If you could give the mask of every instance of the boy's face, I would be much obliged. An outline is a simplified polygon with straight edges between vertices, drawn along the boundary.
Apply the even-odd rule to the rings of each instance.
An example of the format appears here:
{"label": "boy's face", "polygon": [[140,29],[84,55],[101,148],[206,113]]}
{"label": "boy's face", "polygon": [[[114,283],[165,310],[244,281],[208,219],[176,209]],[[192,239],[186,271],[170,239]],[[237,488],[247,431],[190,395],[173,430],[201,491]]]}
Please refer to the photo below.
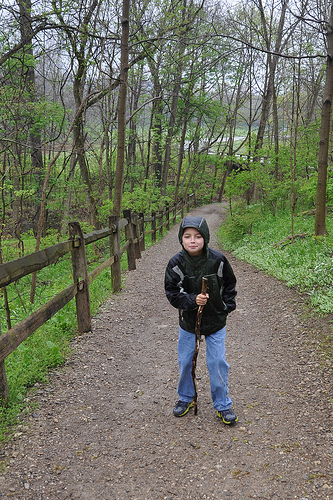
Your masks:
{"label": "boy's face", "polygon": [[185,228],[182,238],[182,242],[184,249],[188,252],[191,257],[199,256],[201,253],[204,246],[204,239],[199,231],[195,228]]}

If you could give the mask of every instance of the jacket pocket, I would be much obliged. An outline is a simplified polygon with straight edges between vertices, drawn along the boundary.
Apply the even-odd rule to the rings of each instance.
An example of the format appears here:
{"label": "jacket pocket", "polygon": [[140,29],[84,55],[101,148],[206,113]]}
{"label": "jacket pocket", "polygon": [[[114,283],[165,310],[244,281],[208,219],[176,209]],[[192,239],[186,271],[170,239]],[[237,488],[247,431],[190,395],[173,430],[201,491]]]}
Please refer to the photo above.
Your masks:
{"label": "jacket pocket", "polygon": [[227,307],[222,298],[223,285],[216,274],[212,274],[204,276],[208,279],[208,288],[209,300],[207,303],[211,308],[218,312],[227,312]]}

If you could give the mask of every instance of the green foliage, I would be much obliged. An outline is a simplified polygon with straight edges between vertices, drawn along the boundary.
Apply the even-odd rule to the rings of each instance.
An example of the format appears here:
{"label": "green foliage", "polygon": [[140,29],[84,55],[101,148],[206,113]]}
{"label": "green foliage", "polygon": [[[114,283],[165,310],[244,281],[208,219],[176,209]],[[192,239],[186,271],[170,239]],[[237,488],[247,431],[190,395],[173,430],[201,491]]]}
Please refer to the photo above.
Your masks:
{"label": "green foliage", "polygon": [[219,233],[222,238],[223,236],[224,246],[227,249],[232,249],[238,242],[243,240],[246,235],[250,235],[252,231],[253,223],[262,217],[262,211],[260,205],[254,205],[246,207],[240,204],[225,221]]}
{"label": "green foliage", "polygon": [[333,173],[331,169],[329,173],[328,172],[327,190],[326,189],[327,197],[327,202],[328,206],[332,206],[333,204]]}
{"label": "green foliage", "polygon": [[[225,159],[219,155],[209,154],[204,154],[193,159],[193,163],[197,163],[196,175],[194,176],[194,180],[189,188],[189,192],[195,192],[198,203],[203,205],[211,202],[213,194],[216,194],[218,187],[222,181],[222,176],[225,169]],[[187,159],[183,161],[182,173],[185,173],[189,168]],[[172,196],[172,191],[170,191],[170,196]]]}
{"label": "green foliage", "polygon": [[140,186],[135,187],[131,192],[128,191],[123,193],[123,207],[130,209],[134,212],[139,213],[149,213],[152,211],[158,211],[160,208],[163,202],[161,199],[160,189],[155,185],[154,181],[150,180],[146,180],[146,190]]}
{"label": "green foliage", "polygon": [[302,209],[306,210],[315,207],[316,201],[317,177],[317,173],[311,175],[311,177],[307,178],[303,178],[301,182],[298,183],[298,193],[300,197],[300,202],[299,204]]}
{"label": "green foliage", "polygon": [[[251,200],[254,194],[261,201],[275,214],[279,210],[291,205],[291,195],[296,202],[296,211],[313,209],[316,203],[318,148],[318,123],[314,122],[307,127],[299,127],[297,149],[295,153],[291,150],[291,145],[287,143],[280,143],[277,156],[271,145],[267,144],[257,153],[260,160],[256,161],[251,160],[239,170],[233,170],[226,181],[225,194],[229,199],[234,201],[241,197],[245,197]],[[333,185],[331,181],[333,173],[329,168],[327,187],[327,199],[329,205],[333,203]],[[252,190],[249,195],[248,188]],[[235,156],[234,161],[239,161]]]}
{"label": "green foliage", "polygon": [[100,220],[104,222],[105,225],[108,225],[109,218],[113,211],[113,200],[110,200],[108,199],[103,201],[99,208],[99,214]]}
{"label": "green foliage", "polygon": [[332,253],[333,249],[333,222],[330,218],[327,221],[329,236],[318,238],[313,237],[314,218],[307,215],[300,215],[294,218],[294,240],[291,244],[291,220],[289,211],[279,211],[275,217],[266,207],[256,205],[247,207],[243,205],[234,210],[233,215],[228,216],[219,233],[219,237],[223,247],[227,250],[233,251],[236,257],[247,261],[264,271],[286,282],[287,286],[294,287],[308,294],[311,305],[316,313],[321,314],[333,313],[333,295],[332,291],[333,273]]}
{"label": "green foliage", "polygon": [[[38,133],[42,130],[49,130],[50,123],[58,129],[62,122],[63,116],[63,110],[61,106],[56,103],[52,103],[44,99],[39,99],[38,102],[29,102],[26,108],[28,112],[28,118],[33,116],[33,122],[30,131],[34,133]],[[49,135],[43,139],[45,140],[49,140]]]}
{"label": "green foliage", "polygon": [[[15,86],[5,85],[0,88],[0,98],[3,104],[0,109],[0,138],[6,139],[9,130],[12,130],[16,137],[22,141],[27,138],[29,133],[38,133],[42,130],[45,132],[50,131],[50,125],[58,127],[62,123],[63,115],[63,109],[59,104],[48,101],[43,98],[39,98],[38,101],[31,101],[31,97],[28,91],[20,89]],[[49,141],[50,135],[46,134],[44,141]]]}
{"label": "green foliage", "polygon": [[317,121],[311,123],[306,126],[300,126],[298,129],[297,150],[297,154],[298,174],[300,175],[304,174],[311,175],[316,171],[318,163],[318,148],[319,138],[320,122],[320,118],[318,118]]}
{"label": "green foliage", "polygon": [[253,176],[253,171],[249,170],[245,170],[240,172],[234,171],[229,175],[226,185],[225,190],[225,195],[230,199],[236,199],[239,197],[243,196],[246,191],[251,187],[254,181]]}
{"label": "green foliage", "polygon": [[20,414],[25,411],[27,407],[25,402],[12,402],[5,406],[0,404],[0,445],[9,439],[9,438],[14,431],[15,426],[18,422],[18,418]]}

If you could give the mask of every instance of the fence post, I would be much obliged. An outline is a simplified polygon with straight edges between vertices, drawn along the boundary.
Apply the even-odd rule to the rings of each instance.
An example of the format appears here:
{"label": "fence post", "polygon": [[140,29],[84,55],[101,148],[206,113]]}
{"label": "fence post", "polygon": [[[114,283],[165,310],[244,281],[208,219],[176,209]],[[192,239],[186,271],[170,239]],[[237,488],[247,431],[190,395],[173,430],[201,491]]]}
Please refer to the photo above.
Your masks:
{"label": "fence post", "polygon": [[[91,331],[91,316],[89,292],[88,278],[85,247],[84,238],[79,222],[69,222],[69,236],[72,241],[73,239],[73,248],[71,252],[72,259],[73,277],[74,283],[76,283],[79,288],[75,297],[76,301],[76,311],[78,323],[78,328],[80,333]],[[80,238],[76,238],[77,235]]]}
{"label": "fence post", "polygon": [[170,219],[169,204],[170,203],[166,202],[165,210],[166,216],[166,228],[168,232],[170,228]]}
{"label": "fence post", "polygon": [[133,232],[133,228],[131,215],[131,211],[127,209],[123,211],[123,216],[128,220],[128,224],[125,227],[125,236],[127,241],[129,241],[129,245],[127,249],[128,270],[130,271],[136,269],[135,254],[134,244],[133,239],[134,239]]}
{"label": "fence post", "polygon": [[120,254],[120,233],[118,225],[119,217],[113,215],[109,217],[109,226],[113,231],[112,235],[110,235],[110,256],[114,255],[114,262],[111,266],[111,281],[113,292],[119,292],[121,288],[121,277]]}
{"label": "fence post", "polygon": [[136,213],[132,214],[132,220],[133,234],[136,241],[134,244],[134,247],[135,259],[139,259],[141,258],[140,241],[140,235],[138,219],[138,215]]}
{"label": "fence post", "polygon": [[173,224],[175,224],[176,223],[177,211],[178,202],[176,202],[174,203],[173,212],[174,210],[173,219]]}
{"label": "fence post", "polygon": [[152,213],[152,217],[153,219],[151,224],[152,236],[152,243],[155,243],[156,241],[156,212],[153,211]]}
{"label": "fence post", "polygon": [[6,376],[4,360],[0,362],[0,403],[3,407],[8,402],[9,398],[9,390]]}
{"label": "fence post", "polygon": [[140,232],[139,230],[140,236],[140,249],[142,253],[145,249],[145,227],[144,214],[142,211],[139,215],[139,224]]}
{"label": "fence post", "polygon": [[160,210],[159,213],[159,225],[160,227],[159,232],[161,238],[163,235],[163,224],[164,214],[163,210]]}

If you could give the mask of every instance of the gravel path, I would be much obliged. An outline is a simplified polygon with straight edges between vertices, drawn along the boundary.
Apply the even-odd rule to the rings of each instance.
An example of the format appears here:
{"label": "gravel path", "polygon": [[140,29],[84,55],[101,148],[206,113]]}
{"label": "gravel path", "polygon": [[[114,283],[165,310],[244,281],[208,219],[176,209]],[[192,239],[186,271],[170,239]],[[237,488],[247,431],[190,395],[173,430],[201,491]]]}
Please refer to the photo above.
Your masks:
{"label": "gravel path", "polygon": [[[164,270],[169,258],[181,248],[177,240],[178,224],[159,243],[145,251],[134,272],[128,273],[123,291],[112,298],[94,320],[92,332],[79,337],[73,343],[75,353],[64,366],[52,373],[49,384],[38,386],[31,400],[38,402],[38,409],[23,420],[14,439],[1,450],[3,468],[0,477],[0,498],[35,500],[58,499],[92,500],[201,499],[333,499],[333,445],[332,364],[318,348],[318,338],[329,326],[323,322],[304,320],[300,315],[302,300],[295,292],[243,262],[228,256],[238,279],[238,308],[227,320],[227,359],[230,365],[230,392],[239,421],[234,427],[226,427],[216,416],[211,402],[208,373],[205,364],[205,343],[201,344],[197,365],[198,387],[198,413],[195,417],[192,410],[185,417],[177,419],[172,416],[178,378],[177,353],[177,311],[168,304],[163,291]],[[221,205],[213,204],[190,212],[206,216],[212,235],[211,246],[216,247],[215,233],[222,221]]]}

